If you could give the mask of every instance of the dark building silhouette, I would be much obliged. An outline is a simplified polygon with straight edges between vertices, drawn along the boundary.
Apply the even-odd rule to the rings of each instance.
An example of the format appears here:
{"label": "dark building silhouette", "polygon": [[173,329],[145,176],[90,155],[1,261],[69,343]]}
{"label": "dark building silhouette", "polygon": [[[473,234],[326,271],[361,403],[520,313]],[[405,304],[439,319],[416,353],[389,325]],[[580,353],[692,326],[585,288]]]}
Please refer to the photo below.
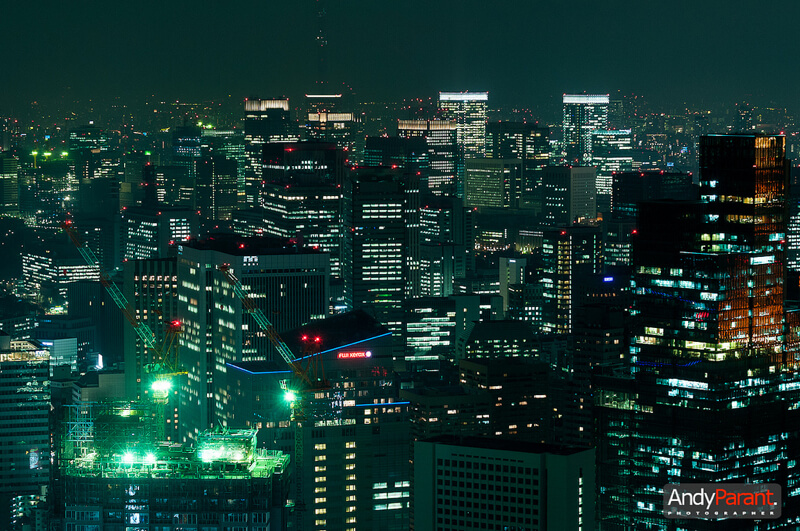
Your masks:
{"label": "dark building silhouette", "polygon": [[[645,203],[639,211],[640,221],[633,247],[633,307],[630,378],[600,379],[595,396],[600,431],[599,476],[602,529],[629,529],[647,520],[653,529],[668,529],[672,527],[662,514],[662,490],[667,483],[703,482],[776,483],[793,486],[799,478],[791,456],[800,455],[800,404],[795,359],[789,358],[784,348],[785,201],[787,177],[783,137],[759,135],[702,136],[700,146],[701,201]],[[785,490],[781,522],[790,528],[798,524],[798,490]],[[768,521],[726,520],[725,529],[766,529]],[[692,529],[718,529],[719,523],[712,520],[692,520]]]}

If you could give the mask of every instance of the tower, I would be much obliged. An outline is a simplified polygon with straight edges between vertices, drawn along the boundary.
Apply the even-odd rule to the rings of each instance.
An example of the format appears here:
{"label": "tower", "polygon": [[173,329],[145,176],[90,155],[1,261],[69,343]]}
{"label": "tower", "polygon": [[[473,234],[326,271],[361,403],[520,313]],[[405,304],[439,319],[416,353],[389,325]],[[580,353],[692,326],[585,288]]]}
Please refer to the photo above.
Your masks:
{"label": "tower", "polygon": [[[629,529],[634,522],[651,521],[650,529],[674,529],[662,513],[662,491],[670,483],[776,483],[793,486],[800,476],[789,457],[800,453],[800,395],[795,362],[785,350],[783,294],[784,290],[787,170],[783,137],[762,135],[715,135],[700,138],[701,201],[663,201],[646,203],[639,210],[638,230],[633,241],[633,314],[630,377],[602,380],[596,393],[601,445],[599,466],[603,529]],[[791,529],[799,523],[797,491],[786,489],[781,522]],[[726,520],[726,529],[765,529],[771,521]],[[716,529],[719,523],[712,520],[692,520],[692,529]]]}
{"label": "tower", "polygon": [[488,92],[439,92],[439,105],[444,119],[455,121],[457,125],[457,144],[462,148],[465,158],[481,157],[485,155]]}
{"label": "tower", "polygon": [[592,154],[591,133],[596,129],[607,129],[608,117],[609,95],[579,95],[563,94],[563,139],[567,162],[571,164],[588,165],[592,164]]}
{"label": "tower", "polygon": [[403,299],[419,295],[420,270],[419,177],[400,169],[380,168],[364,168],[354,171],[345,184],[343,207],[344,221],[344,237],[342,263],[346,302],[352,308],[365,310],[397,335],[401,332]]}

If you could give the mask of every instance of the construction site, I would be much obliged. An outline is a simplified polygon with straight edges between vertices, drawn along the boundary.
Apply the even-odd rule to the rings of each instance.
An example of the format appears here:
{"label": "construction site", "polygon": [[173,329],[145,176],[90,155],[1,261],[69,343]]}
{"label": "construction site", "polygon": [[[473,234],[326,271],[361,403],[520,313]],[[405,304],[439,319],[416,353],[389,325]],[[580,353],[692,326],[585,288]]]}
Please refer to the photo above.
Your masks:
{"label": "construction site", "polygon": [[196,445],[192,446],[155,440],[155,423],[159,416],[152,412],[153,405],[127,402],[68,405],[58,456],[60,473],[55,484],[57,494],[61,499],[57,506],[64,507],[63,529],[138,530],[170,531],[180,529],[222,530],[232,528],[252,531],[284,528],[289,510],[286,506],[290,483],[289,456],[283,453],[256,448],[256,429],[234,430],[219,429],[202,432]]}

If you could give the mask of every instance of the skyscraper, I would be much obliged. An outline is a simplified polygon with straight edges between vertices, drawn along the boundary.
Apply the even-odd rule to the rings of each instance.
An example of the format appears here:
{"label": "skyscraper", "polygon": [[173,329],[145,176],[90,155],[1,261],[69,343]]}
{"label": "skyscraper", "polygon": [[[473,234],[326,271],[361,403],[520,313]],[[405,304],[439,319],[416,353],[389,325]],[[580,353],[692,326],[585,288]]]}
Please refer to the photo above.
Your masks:
{"label": "skyscraper", "polygon": [[327,142],[332,142],[345,151],[347,161],[354,165],[361,163],[363,156],[365,139],[363,117],[355,108],[352,94],[348,93],[330,94],[317,94],[305,94],[305,103],[307,111],[301,120],[305,130],[305,139]]}
{"label": "skyscraper", "polygon": [[483,158],[481,159],[468,159],[466,163],[464,183],[464,202],[466,207],[482,207],[515,208],[519,206],[523,180],[523,162],[519,159],[495,159]]}
{"label": "skyscraper", "polygon": [[598,227],[582,226],[561,227],[544,230],[542,248],[542,265],[541,282],[543,290],[542,327],[543,331],[549,333],[571,333],[573,329],[574,314],[579,301],[591,279],[602,272],[602,232]]}
{"label": "skyscraper", "polygon": [[481,157],[485,155],[488,92],[439,92],[439,105],[444,119],[456,122],[458,134],[457,139],[458,145],[462,148],[465,158]]}
{"label": "skyscraper", "polygon": [[486,131],[486,156],[490,158],[511,159],[521,159],[523,166],[523,179],[521,187],[522,192],[533,192],[541,184],[541,175],[539,171],[549,164],[550,157],[549,134],[549,128],[541,126],[537,123],[515,122],[502,121],[488,123]]}
{"label": "skyscraper", "polygon": [[353,172],[345,185],[343,208],[344,216],[342,266],[345,290],[345,299],[349,307],[367,311],[396,334],[401,333],[403,298],[419,295],[420,286],[419,177],[402,169],[378,168],[363,168]]}
{"label": "skyscraper", "polygon": [[592,165],[592,131],[599,129],[607,129],[608,115],[609,95],[579,95],[563,94],[563,140],[567,163],[581,165]]}
{"label": "skyscraper", "polygon": [[[671,523],[662,514],[662,492],[667,483],[778,483],[786,486],[780,523],[790,530],[800,523],[797,483],[800,477],[792,456],[800,455],[800,395],[795,360],[786,352],[784,335],[785,205],[787,174],[783,137],[760,135],[702,136],[700,143],[701,201],[647,203],[639,212],[639,225],[633,248],[633,336],[630,353],[632,379],[607,379],[595,394],[599,410],[600,439],[604,447],[600,453],[601,518],[605,529],[629,529],[634,522],[650,522],[650,529],[672,529]],[[726,520],[725,529],[767,529],[766,521]],[[717,529],[719,524],[713,520],[693,520],[692,529]]]}
{"label": "skyscraper", "polygon": [[19,202],[18,158],[9,153],[0,152],[0,215],[7,216],[18,216],[20,211]]}
{"label": "skyscraper", "polygon": [[424,138],[427,142],[429,171],[427,181],[427,192],[436,195],[463,196],[463,184],[460,177],[463,172],[463,153],[458,146],[457,135],[458,127],[456,121],[438,120],[398,120],[398,137],[407,138]]}
{"label": "skyscraper", "polygon": [[591,134],[592,165],[596,167],[597,209],[602,212],[607,212],[611,209],[612,177],[615,172],[633,170],[633,136],[631,130],[615,130],[595,129]]}
{"label": "skyscraper", "polygon": [[242,238],[234,235],[218,234],[203,240],[187,242],[178,247],[178,314],[183,323],[183,332],[180,337],[182,364],[189,373],[181,393],[180,416],[182,441],[194,439],[199,431],[214,426],[224,415],[227,399],[225,376],[228,362],[270,359],[271,348],[267,336],[244,306],[218,268],[226,263],[247,289],[255,303],[271,320],[278,333],[328,314],[330,262],[327,254],[308,249],[300,249],[285,240],[270,237]]}
{"label": "skyscraper", "polygon": [[595,169],[591,167],[565,167],[547,167],[543,170],[542,185],[542,196],[544,224],[552,226],[568,226],[582,218],[587,219],[594,219],[597,213],[596,206],[596,184]]}
{"label": "skyscraper", "polygon": [[0,526],[5,529],[14,529],[25,512],[37,504],[43,489],[48,484],[50,468],[50,432],[49,428],[50,396],[49,352],[37,342],[25,341],[11,341],[10,336],[0,331],[0,422],[3,427],[0,431]]}
{"label": "skyscraper", "polygon": [[285,98],[281,99],[256,99],[245,99],[244,106],[245,115],[244,128],[245,151],[247,158],[245,173],[244,191],[246,204],[251,206],[258,205],[258,199],[260,191],[262,152],[265,143],[295,141],[299,138],[293,130],[290,118],[289,100]]}

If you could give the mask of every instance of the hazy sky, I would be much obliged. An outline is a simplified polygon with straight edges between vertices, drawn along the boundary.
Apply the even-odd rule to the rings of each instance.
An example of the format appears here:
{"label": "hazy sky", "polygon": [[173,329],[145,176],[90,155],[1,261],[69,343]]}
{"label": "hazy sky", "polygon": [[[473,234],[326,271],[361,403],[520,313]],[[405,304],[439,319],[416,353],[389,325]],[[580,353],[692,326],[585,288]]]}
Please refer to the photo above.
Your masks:
{"label": "hazy sky", "polygon": [[[521,105],[554,98],[571,91],[607,92],[618,89],[644,94],[649,100],[671,103],[687,100],[773,100],[793,108],[796,104],[800,75],[798,67],[800,4],[797,0],[744,1],[554,0],[479,1],[471,0],[327,0],[330,80],[349,83],[363,99],[396,99],[409,96],[432,96],[439,90],[490,90],[492,101]],[[316,54],[313,42],[316,29],[314,0],[279,2],[275,0],[145,0],[120,2],[93,0],[4,0],[0,38],[0,111],[18,103],[68,94],[79,99],[107,94],[134,97],[155,93],[171,98],[216,98],[228,96],[297,94],[311,90],[316,76]]]}

